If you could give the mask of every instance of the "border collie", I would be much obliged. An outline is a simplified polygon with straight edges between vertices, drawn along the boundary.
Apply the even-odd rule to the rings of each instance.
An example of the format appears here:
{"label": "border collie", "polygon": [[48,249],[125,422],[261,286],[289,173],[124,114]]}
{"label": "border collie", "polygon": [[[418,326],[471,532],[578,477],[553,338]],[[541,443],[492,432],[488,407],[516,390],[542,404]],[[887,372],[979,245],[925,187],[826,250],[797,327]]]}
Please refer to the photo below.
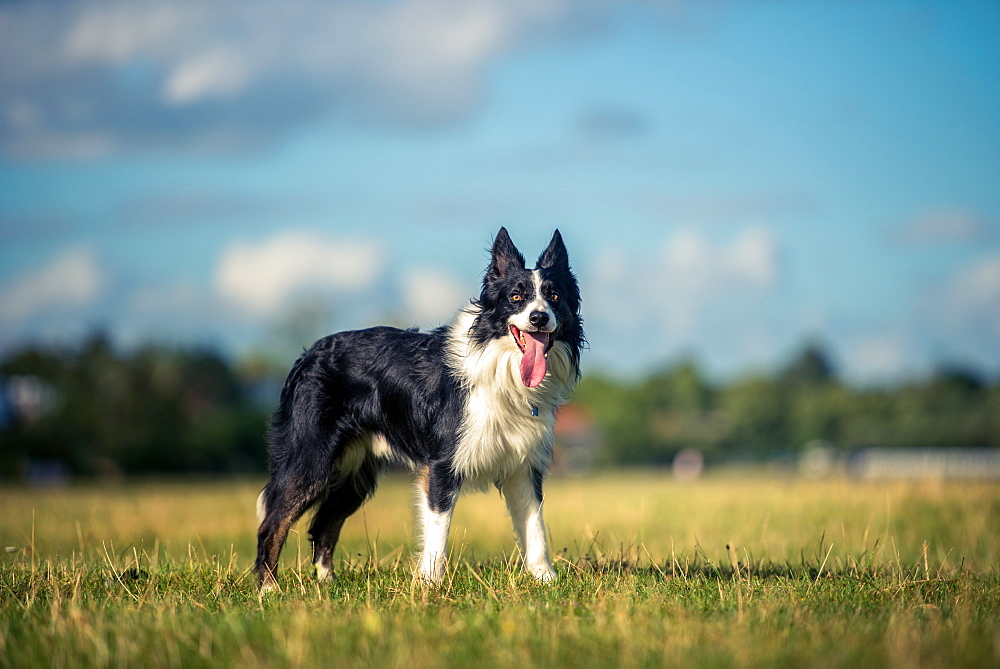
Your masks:
{"label": "border collie", "polygon": [[524,569],[540,581],[554,580],[542,514],[543,480],[550,462],[556,409],[567,401],[580,376],[579,359],[584,344],[579,289],[558,230],[532,270],[526,269],[524,259],[502,227],[495,239],[479,298],[471,301],[452,324],[427,333],[384,327],[337,333],[319,340],[295,362],[283,387],[270,432],[270,478],[258,500],[259,531],[256,567],[262,590],[275,589],[279,555],[291,526],[311,507],[316,509],[309,531],[318,578],[331,577],[333,555],[343,524],[374,491],[380,474],[388,463],[403,463],[415,471],[416,513],[423,543],[416,570],[420,579],[437,584],[444,578],[448,534],[455,502],[461,488],[483,490],[492,484],[503,494],[522,553]]}

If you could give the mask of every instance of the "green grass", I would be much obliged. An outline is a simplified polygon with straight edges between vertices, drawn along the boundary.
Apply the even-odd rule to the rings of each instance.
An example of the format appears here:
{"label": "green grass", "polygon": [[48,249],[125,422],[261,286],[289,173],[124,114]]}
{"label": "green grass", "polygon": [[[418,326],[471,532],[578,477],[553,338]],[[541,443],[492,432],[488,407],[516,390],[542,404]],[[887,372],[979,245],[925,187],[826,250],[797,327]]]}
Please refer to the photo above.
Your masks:
{"label": "green grass", "polygon": [[14,549],[0,557],[0,666],[406,666],[796,666],[1000,666],[1000,486],[985,483],[808,481],[733,473],[683,486],[660,474],[636,472],[549,481],[546,512],[559,581],[548,586],[521,575],[502,502],[496,494],[462,497],[452,529],[452,560],[444,585],[429,589],[412,579],[409,492],[405,480],[390,476],[379,493],[345,528],[336,581],[320,584],[310,575],[304,528],[292,534],[282,562],[281,591],[259,599],[249,567],[254,553],[256,483],[151,483],[44,490],[0,489],[0,544]]}

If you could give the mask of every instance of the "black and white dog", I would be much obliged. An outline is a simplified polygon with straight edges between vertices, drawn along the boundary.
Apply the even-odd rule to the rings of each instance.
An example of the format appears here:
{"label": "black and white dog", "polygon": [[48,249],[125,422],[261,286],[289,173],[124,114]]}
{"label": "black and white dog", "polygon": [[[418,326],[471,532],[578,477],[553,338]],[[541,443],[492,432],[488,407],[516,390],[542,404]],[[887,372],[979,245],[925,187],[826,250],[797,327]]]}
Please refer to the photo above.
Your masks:
{"label": "black and white dog", "polygon": [[457,496],[463,487],[481,490],[495,484],[504,496],[522,552],[525,570],[543,582],[556,578],[549,559],[542,513],[542,484],[550,461],[556,408],[565,403],[579,379],[579,359],[584,344],[579,289],[558,230],[532,270],[526,269],[524,259],[503,227],[495,238],[480,297],[460,313],[453,324],[427,333],[384,327],[338,333],[319,340],[296,361],[284,385],[270,433],[270,478],[258,500],[259,531],[256,567],[263,590],[274,588],[280,552],[292,524],[309,508],[317,507],[309,529],[318,577],[330,578],[333,554],[343,524],[374,491],[381,471],[389,462],[404,463],[416,471],[417,519],[423,538],[417,573],[426,581],[438,583],[444,578],[448,531]]}

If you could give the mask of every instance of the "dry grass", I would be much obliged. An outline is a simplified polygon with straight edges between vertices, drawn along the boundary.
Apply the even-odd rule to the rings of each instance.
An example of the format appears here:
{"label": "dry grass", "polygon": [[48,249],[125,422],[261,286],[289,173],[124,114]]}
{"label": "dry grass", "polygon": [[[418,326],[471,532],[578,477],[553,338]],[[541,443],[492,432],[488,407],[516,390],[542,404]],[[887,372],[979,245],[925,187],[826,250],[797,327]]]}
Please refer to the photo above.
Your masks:
{"label": "dry grass", "polygon": [[[683,485],[656,471],[596,475],[582,479],[556,478],[547,484],[545,511],[553,552],[601,557],[640,547],[644,556],[660,563],[697,548],[713,559],[728,562],[727,546],[776,562],[799,561],[803,550],[819,543],[835,546],[831,558],[874,551],[889,559],[911,562],[926,553],[936,563],[986,568],[995,566],[1000,555],[1000,487],[990,482],[898,481],[867,483],[841,479],[819,481],[733,473],[723,474]],[[117,552],[132,547],[184,555],[191,548],[202,554],[234,553],[249,562],[255,553],[255,499],[263,482],[160,482],[47,489],[0,489],[0,537],[5,546],[35,547],[37,554],[49,556],[102,552],[113,544]],[[397,474],[386,479],[376,495],[343,529],[341,557],[373,556],[383,562],[398,554],[404,560],[412,549],[411,497],[407,477]],[[458,503],[452,530],[453,547],[479,560],[513,551],[513,537],[501,497],[494,493],[463,496]],[[300,523],[285,552],[286,564],[301,542],[305,553],[305,523]]]}
{"label": "dry grass", "polygon": [[1000,663],[1000,486],[988,483],[807,481],[731,472],[684,486],[657,472],[631,472],[552,480],[547,489],[546,513],[560,579],[554,586],[541,586],[519,574],[508,520],[497,494],[462,497],[453,526],[453,561],[444,587],[429,590],[410,578],[411,526],[409,489],[405,478],[390,477],[374,500],[345,527],[337,580],[319,585],[309,574],[304,530],[293,534],[284,556],[281,594],[260,601],[248,569],[254,553],[254,502],[261,482],[144,483],[45,490],[6,488],[0,491],[0,544],[14,548],[0,559],[0,666],[239,666],[330,664],[393,666],[523,666],[804,665],[982,666]]}

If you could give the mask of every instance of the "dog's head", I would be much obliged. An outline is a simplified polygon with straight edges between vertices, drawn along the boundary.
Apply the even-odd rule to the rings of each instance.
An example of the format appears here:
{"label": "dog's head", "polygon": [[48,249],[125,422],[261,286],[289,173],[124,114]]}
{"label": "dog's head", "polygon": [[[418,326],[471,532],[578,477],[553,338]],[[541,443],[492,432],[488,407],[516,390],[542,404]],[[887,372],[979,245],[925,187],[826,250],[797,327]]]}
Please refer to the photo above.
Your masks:
{"label": "dog's head", "polygon": [[569,350],[574,366],[578,366],[580,353],[584,340],[580,315],[580,297],[578,283],[570,268],[568,255],[560,233],[556,231],[547,247],[540,256],[534,269],[526,269],[524,258],[512,242],[505,228],[501,228],[494,241],[490,265],[485,274],[481,295],[477,302],[480,312],[472,331],[473,339],[481,345],[495,339],[505,339],[521,353],[520,373],[523,383],[530,388],[541,384],[547,370],[546,355],[557,342],[563,342]]}

